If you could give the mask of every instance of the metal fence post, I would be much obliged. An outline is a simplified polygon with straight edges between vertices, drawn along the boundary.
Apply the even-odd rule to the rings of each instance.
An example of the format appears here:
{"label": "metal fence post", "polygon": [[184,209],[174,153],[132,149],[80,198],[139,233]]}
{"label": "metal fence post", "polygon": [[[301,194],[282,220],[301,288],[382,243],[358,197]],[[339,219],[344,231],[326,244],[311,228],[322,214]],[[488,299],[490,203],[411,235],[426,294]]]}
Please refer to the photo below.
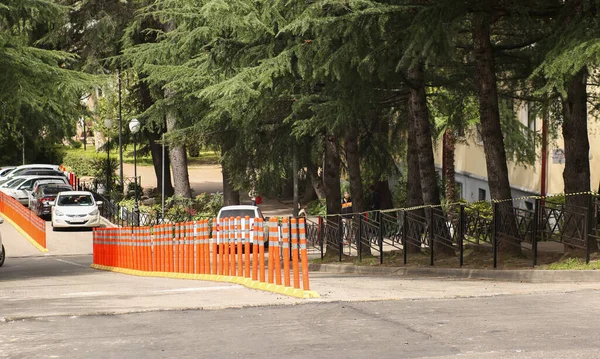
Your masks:
{"label": "metal fence post", "polygon": [[590,262],[591,245],[590,244],[591,240],[596,241],[596,238],[592,237],[593,233],[594,225],[594,206],[593,195],[589,193],[588,198],[588,210],[586,214],[585,231],[584,230],[585,235],[586,255],[586,264]]}
{"label": "metal fence post", "polygon": [[540,199],[536,197],[535,201],[534,214],[532,226],[532,241],[533,263],[533,267],[537,266],[538,244],[538,229],[540,214],[541,206]]}
{"label": "metal fence post", "polygon": [[318,216],[318,239],[320,247],[320,253],[322,262],[324,258],[324,257],[323,228],[323,218],[322,216]]}
{"label": "metal fence post", "polygon": [[359,213],[359,214],[355,215],[358,217],[358,229],[357,244],[357,248],[358,252],[359,262],[362,262],[362,232],[363,227],[362,220],[363,215]]}
{"label": "metal fence post", "polygon": [[383,227],[381,219],[381,213],[379,212],[375,212],[375,220],[379,227],[378,234],[378,242],[380,258],[380,264],[383,264]]}
{"label": "metal fence post", "polygon": [[458,234],[459,258],[459,263],[460,267],[462,267],[464,263],[464,246],[465,224],[465,210],[464,205],[462,202],[459,206],[459,223]]}
{"label": "metal fence post", "polygon": [[402,212],[403,214],[402,236],[403,254],[403,260],[405,266],[407,263],[407,257],[408,247],[407,243],[408,227],[408,223],[407,212],[403,210]]}
{"label": "metal fence post", "polygon": [[429,206],[429,233],[430,257],[430,265],[433,266],[434,264],[434,220],[433,216],[434,216],[433,206]]}
{"label": "metal fence post", "polygon": [[496,269],[497,267],[497,257],[498,253],[497,242],[497,219],[498,203],[494,202],[493,201],[492,222],[492,234],[493,258],[493,268]]}
{"label": "metal fence post", "polygon": [[344,235],[343,231],[345,231],[343,218],[340,216],[338,216],[338,239],[338,252],[339,262],[342,262],[343,246],[343,235]]}

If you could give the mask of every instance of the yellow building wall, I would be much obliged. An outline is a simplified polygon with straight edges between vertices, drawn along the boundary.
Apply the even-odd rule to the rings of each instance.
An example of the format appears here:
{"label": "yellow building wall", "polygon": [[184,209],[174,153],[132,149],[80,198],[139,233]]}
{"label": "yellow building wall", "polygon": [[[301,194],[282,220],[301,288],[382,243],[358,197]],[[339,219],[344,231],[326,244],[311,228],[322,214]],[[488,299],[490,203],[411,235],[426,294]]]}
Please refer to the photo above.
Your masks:
{"label": "yellow building wall", "polygon": [[[474,178],[487,179],[487,171],[483,144],[477,142],[476,130],[472,130],[456,145],[455,156],[455,166],[457,172]],[[513,189],[539,194],[541,190],[541,144],[537,144],[536,149],[537,156],[536,161],[533,165],[523,166],[508,162],[510,184]],[[564,148],[564,142],[559,132],[557,140],[550,139],[547,148],[548,152],[547,165],[547,180],[546,191],[548,195],[563,193],[564,189],[563,173],[564,169],[564,157],[559,156]],[[589,115],[588,128],[588,134],[590,149],[591,189],[598,192],[600,185],[600,121]],[[442,139],[436,141],[435,154],[436,167],[441,168],[442,164]],[[517,110],[517,114],[522,123],[527,123],[527,108],[525,104]],[[536,131],[541,137],[542,120],[538,118],[536,122]]]}

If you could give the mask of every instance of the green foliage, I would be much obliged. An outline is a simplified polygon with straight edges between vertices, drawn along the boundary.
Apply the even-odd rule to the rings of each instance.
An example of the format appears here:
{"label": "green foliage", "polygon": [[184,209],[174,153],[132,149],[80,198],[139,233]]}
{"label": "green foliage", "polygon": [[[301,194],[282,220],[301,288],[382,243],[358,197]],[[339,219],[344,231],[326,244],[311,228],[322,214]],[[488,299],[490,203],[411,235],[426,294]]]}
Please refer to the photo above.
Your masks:
{"label": "green foliage", "polygon": [[327,212],[326,207],[326,201],[324,200],[314,200],[310,202],[307,205],[306,211],[308,215],[313,216],[326,216]]}
{"label": "green foliage", "polygon": [[74,149],[78,149],[82,148],[83,144],[82,142],[75,140],[71,140],[70,143],[70,147]]}
{"label": "green foliage", "polygon": [[393,190],[392,197],[393,195],[392,201],[395,208],[403,208],[407,207],[407,181],[405,176],[400,176]]}
{"label": "green foliage", "polygon": [[493,206],[491,202],[480,201],[478,202],[469,203],[465,208],[465,212],[469,214],[473,213],[487,219],[492,219],[493,215]]}
{"label": "green foliage", "polygon": [[68,171],[76,173],[79,177],[88,176],[94,176],[96,169],[95,165],[96,163],[95,159],[83,154],[79,154],[71,152],[68,152],[64,157],[63,161],[63,165],[67,168]]}
{"label": "green foliage", "polygon": [[568,258],[568,259],[550,264],[548,267],[549,270],[600,270],[600,261],[593,261],[586,264],[584,260],[577,258]]}

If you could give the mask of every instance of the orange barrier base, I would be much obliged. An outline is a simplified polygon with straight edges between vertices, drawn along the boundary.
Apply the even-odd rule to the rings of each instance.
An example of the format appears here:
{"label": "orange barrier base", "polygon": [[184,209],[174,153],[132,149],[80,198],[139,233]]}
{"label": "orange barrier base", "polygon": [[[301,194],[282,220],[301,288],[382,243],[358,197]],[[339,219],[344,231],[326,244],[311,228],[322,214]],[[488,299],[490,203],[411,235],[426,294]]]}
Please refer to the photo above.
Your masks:
{"label": "orange barrier base", "polygon": [[271,292],[292,297],[305,299],[314,298],[321,298],[317,291],[298,289],[281,285],[271,284],[258,281],[254,281],[250,278],[237,277],[231,276],[204,274],[172,273],[164,272],[155,272],[135,270],[115,267],[92,264],[90,268],[138,276],[151,277],[157,277],[183,279],[207,280],[209,281],[233,283],[242,285],[249,288],[254,289]]}

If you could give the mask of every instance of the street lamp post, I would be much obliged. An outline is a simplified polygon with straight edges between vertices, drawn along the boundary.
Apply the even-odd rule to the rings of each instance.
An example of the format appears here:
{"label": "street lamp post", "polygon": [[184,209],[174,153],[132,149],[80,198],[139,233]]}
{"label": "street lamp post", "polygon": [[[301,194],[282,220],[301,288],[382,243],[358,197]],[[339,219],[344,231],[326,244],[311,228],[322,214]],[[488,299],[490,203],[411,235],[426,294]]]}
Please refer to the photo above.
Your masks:
{"label": "street lamp post", "polygon": [[135,192],[134,197],[135,195],[134,208],[134,215],[136,219],[135,223],[139,226],[139,219],[138,214],[139,216],[138,193],[137,161],[136,144],[137,146],[136,135],[140,129],[140,122],[134,118],[129,123],[129,127],[130,131],[133,136],[134,150],[134,180]]}
{"label": "street lamp post", "polygon": [[107,165],[106,172],[107,170],[106,177],[106,192],[107,196],[110,196],[110,168],[111,170],[110,161],[110,129],[112,125],[112,120],[110,119],[105,119],[104,124],[107,129],[107,142],[106,146],[107,150]]}

